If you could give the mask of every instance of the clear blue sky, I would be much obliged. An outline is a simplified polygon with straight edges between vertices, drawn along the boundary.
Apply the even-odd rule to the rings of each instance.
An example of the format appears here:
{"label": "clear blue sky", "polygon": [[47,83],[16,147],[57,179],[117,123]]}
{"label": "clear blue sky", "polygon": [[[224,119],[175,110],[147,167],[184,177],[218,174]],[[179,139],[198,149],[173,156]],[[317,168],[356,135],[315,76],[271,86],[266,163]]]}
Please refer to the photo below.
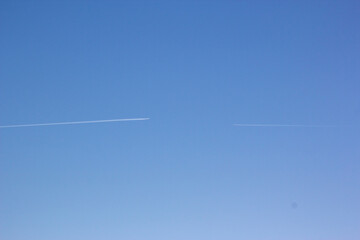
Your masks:
{"label": "clear blue sky", "polygon": [[24,128],[0,129],[0,238],[6,240],[96,240],[100,239],[147,240],[237,240],[241,239],[258,240],[360,240],[360,127],[312,128],[235,128],[234,123],[312,124],[321,125],[357,125],[360,121],[360,4],[359,0],[299,1],[114,1],[27,1],[0,0],[0,125],[143,117],[151,117],[149,121]]}

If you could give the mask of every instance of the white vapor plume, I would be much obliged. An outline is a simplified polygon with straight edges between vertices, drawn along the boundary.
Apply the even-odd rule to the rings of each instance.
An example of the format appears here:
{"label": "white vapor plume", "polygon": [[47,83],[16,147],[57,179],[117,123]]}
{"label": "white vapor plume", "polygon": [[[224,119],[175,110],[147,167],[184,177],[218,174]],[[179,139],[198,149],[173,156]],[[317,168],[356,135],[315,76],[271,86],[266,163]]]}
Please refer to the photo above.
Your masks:
{"label": "white vapor plume", "polygon": [[114,122],[131,121],[139,121],[148,120],[151,118],[130,118],[128,119],[119,119],[101,120],[83,121],[64,122],[46,123],[29,124],[11,125],[6,125],[0,126],[0,128],[11,128],[30,127],[46,126],[63,125],[68,125],[83,124],[102,123]]}
{"label": "white vapor plume", "polygon": [[234,126],[243,127],[308,127],[312,128],[331,127],[337,127],[337,125],[314,125],[296,124],[233,124]]}

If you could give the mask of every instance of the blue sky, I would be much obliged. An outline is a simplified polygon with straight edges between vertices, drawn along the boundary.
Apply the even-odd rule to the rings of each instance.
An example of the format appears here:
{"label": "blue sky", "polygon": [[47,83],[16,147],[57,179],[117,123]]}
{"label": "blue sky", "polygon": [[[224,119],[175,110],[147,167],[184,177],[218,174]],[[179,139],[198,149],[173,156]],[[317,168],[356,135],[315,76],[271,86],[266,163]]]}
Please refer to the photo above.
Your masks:
{"label": "blue sky", "polygon": [[[358,1],[63,1],[17,1],[1,0],[0,5],[0,115],[0,125],[145,117],[152,118],[148,121],[0,129],[0,238],[8,240],[107,239],[152,240],[179,239],[239,239],[268,240],[302,239],[353,240],[360,238],[360,163],[360,128],[360,67],[360,5]],[[334,128],[251,128],[235,127],[233,123],[339,125]]]}

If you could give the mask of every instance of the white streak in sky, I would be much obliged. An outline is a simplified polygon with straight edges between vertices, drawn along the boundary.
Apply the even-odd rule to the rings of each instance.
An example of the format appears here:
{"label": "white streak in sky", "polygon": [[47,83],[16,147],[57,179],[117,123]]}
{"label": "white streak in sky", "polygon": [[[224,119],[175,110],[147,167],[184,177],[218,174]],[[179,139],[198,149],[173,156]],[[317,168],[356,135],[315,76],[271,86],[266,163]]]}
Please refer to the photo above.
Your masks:
{"label": "white streak in sky", "polygon": [[114,122],[131,121],[139,121],[148,120],[151,118],[130,118],[128,119],[119,119],[101,120],[83,121],[64,122],[48,123],[27,124],[15,125],[8,125],[0,126],[0,128],[10,128],[29,127],[48,126],[61,125],[68,125],[83,124],[102,123]]}
{"label": "white streak in sky", "polygon": [[337,127],[337,125],[313,125],[295,124],[233,124],[234,126],[241,127],[301,127],[299,128],[304,127],[316,128],[327,127]]}

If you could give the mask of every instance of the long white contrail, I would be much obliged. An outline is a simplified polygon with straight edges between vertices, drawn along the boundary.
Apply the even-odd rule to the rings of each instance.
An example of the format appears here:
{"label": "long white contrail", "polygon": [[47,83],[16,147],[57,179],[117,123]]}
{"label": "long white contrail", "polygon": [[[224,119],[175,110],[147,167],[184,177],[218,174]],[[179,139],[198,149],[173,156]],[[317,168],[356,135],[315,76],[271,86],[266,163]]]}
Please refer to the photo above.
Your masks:
{"label": "long white contrail", "polygon": [[312,128],[331,127],[339,127],[336,125],[314,125],[296,124],[233,124],[234,126],[243,127],[308,127]]}
{"label": "long white contrail", "polygon": [[130,118],[128,119],[118,119],[102,120],[82,121],[65,122],[45,123],[28,124],[12,125],[6,125],[0,126],[0,128],[10,128],[29,127],[47,126],[62,125],[67,125],[84,124],[103,123],[113,122],[132,121],[142,121],[151,119],[149,118]]}

